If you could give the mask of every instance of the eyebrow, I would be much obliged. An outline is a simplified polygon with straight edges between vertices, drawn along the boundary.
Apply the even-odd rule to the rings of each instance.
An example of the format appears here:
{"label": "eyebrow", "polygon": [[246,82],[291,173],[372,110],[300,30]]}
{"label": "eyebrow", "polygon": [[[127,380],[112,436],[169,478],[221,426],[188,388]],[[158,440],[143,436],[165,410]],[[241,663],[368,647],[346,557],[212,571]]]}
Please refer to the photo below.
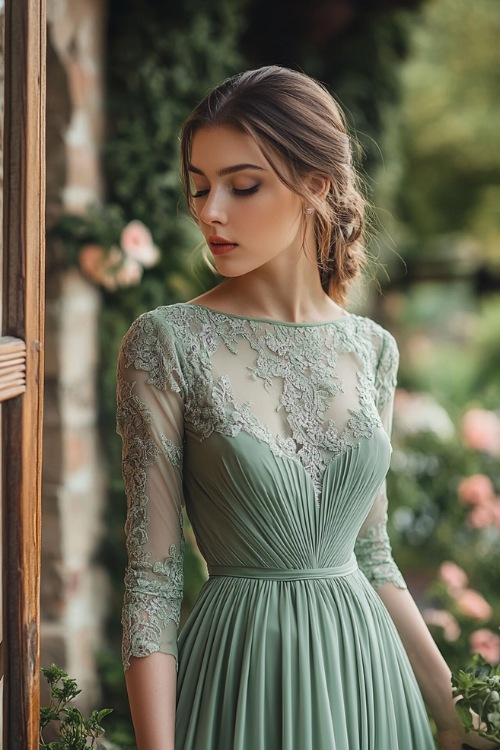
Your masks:
{"label": "eyebrow", "polygon": [[[217,175],[221,177],[236,173],[237,172],[247,170],[254,170],[265,171],[263,167],[247,163],[243,163],[230,166],[217,170]],[[188,171],[200,175],[205,176],[203,171],[192,165],[188,165]]]}

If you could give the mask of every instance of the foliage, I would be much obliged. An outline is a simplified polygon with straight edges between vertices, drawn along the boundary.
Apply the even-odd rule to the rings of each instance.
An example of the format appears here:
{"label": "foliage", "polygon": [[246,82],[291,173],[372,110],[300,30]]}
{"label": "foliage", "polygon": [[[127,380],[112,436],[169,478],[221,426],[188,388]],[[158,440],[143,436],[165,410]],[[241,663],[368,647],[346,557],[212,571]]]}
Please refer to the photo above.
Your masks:
{"label": "foliage", "polygon": [[453,691],[455,696],[461,696],[456,705],[457,710],[465,728],[469,731],[474,730],[472,711],[477,714],[482,726],[478,734],[493,742],[500,743],[500,665],[493,667],[480,657],[475,657],[472,664],[464,670],[460,670],[457,675],[453,675]]}
{"label": "foliage", "polygon": [[263,0],[255,0],[249,4],[247,13],[248,25],[241,41],[245,55],[252,65],[279,64],[303,70],[326,84],[336,95],[357,133],[364,150],[365,166],[368,173],[372,174],[375,165],[380,163],[381,153],[378,144],[386,125],[386,110],[399,105],[401,88],[400,76],[401,64],[407,53],[414,10],[422,4],[421,0],[392,1],[389,9],[386,3],[373,3],[369,9],[363,0],[348,0],[334,7],[317,0],[307,2],[284,0],[276,0],[271,5]]}
{"label": "foliage", "polygon": [[99,206],[90,206],[85,216],[71,215],[63,215],[51,229],[46,240],[52,244],[57,243],[60,247],[57,254],[66,267],[77,265],[79,253],[82,246],[97,242],[109,248],[118,241],[122,230],[126,223],[124,212],[120,205],[109,205],[104,208]]}
{"label": "foliage", "polygon": [[[41,672],[48,682],[51,690],[51,698],[49,706],[40,708],[40,749],[47,748],[47,750],[83,750],[102,747],[97,741],[103,734],[102,721],[111,711],[110,709],[94,710],[88,719],[84,718],[80,710],[69,703],[81,692],[74,679],[68,677],[67,673],[52,664],[50,668],[42,668]],[[43,730],[52,722],[57,722],[60,737],[58,741],[46,743],[43,738]]]}
{"label": "foliage", "polygon": [[[500,662],[500,637],[497,633],[500,620],[500,417],[484,410],[469,410],[463,417],[459,428],[453,428],[450,420],[451,432],[441,435],[430,429],[439,423],[437,411],[428,413],[429,428],[413,431],[406,429],[417,420],[411,412],[422,411],[422,398],[414,396],[415,406],[407,395],[404,400],[396,399],[393,461],[388,480],[388,489],[392,510],[390,525],[395,557],[411,579],[412,573],[418,571],[418,580],[427,588],[424,615],[443,655],[453,670],[462,669],[468,662],[473,651],[480,651],[496,662]],[[487,434],[492,422],[495,434]]]}
{"label": "foliage", "polygon": [[396,216],[390,230],[400,253],[418,263],[443,257],[446,253],[441,240],[447,236],[451,244],[467,235],[474,240],[474,247],[469,243],[469,261],[498,267],[500,262],[500,219],[498,197],[500,178],[500,157],[497,134],[500,130],[500,101],[497,95],[500,49],[497,41],[500,30],[500,6],[496,0],[436,0],[423,5],[419,23],[414,25],[411,36],[411,55],[403,66],[402,109],[392,120],[382,145],[386,158],[385,170],[378,177],[393,198],[385,201],[385,208]]}
{"label": "foliage", "polygon": [[[138,284],[142,279],[144,268],[150,268],[159,262],[159,250],[153,243],[151,234],[145,225],[137,220],[126,223],[121,206],[110,204],[106,206],[90,206],[85,216],[65,214],[50,230],[49,240],[54,248],[61,247],[64,251],[63,260],[65,266],[79,265],[81,271],[92,281],[110,291],[114,291],[119,287],[126,287]],[[53,257],[58,255],[57,249]]]}

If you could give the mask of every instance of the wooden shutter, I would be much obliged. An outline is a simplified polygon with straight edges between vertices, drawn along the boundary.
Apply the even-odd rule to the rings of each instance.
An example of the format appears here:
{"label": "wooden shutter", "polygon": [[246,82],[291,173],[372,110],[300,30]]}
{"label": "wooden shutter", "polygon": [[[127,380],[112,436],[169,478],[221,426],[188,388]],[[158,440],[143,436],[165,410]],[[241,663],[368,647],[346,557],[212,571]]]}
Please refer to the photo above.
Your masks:
{"label": "wooden shutter", "polygon": [[45,144],[45,0],[5,0],[4,210],[3,215],[2,334],[0,338],[0,397],[2,417],[2,487],[3,562],[2,569],[3,601],[4,747],[9,749],[38,750],[39,704],[39,590],[40,568],[40,508],[42,437],[44,279]]}

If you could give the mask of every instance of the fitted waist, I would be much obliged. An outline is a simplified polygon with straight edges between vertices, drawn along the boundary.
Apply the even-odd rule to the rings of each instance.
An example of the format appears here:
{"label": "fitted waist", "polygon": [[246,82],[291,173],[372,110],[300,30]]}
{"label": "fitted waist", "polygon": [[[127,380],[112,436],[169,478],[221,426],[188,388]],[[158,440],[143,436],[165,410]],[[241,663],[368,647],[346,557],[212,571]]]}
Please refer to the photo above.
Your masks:
{"label": "fitted waist", "polygon": [[296,569],[288,568],[264,568],[233,566],[208,566],[209,578],[222,577],[231,577],[270,580],[287,581],[315,579],[338,578],[349,575],[355,572],[358,567],[355,555],[346,563],[340,566],[319,568],[300,568]]}

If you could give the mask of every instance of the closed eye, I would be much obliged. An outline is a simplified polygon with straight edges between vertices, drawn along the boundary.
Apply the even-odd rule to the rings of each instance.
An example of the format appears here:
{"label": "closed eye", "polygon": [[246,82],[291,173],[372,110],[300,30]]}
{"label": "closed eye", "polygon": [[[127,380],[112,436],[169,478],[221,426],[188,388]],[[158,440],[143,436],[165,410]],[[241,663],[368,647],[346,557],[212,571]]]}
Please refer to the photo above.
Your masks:
{"label": "closed eye", "polygon": [[[256,185],[249,188],[243,189],[232,188],[232,191],[235,196],[241,196],[239,197],[247,196],[253,194],[257,192],[260,186]],[[205,196],[209,194],[209,189],[201,189],[192,194],[191,196],[193,199],[200,198]]]}
{"label": "closed eye", "polygon": [[242,196],[250,195],[257,192],[259,188],[259,185],[256,185],[246,189],[239,189],[233,188],[233,192],[235,195]]}

